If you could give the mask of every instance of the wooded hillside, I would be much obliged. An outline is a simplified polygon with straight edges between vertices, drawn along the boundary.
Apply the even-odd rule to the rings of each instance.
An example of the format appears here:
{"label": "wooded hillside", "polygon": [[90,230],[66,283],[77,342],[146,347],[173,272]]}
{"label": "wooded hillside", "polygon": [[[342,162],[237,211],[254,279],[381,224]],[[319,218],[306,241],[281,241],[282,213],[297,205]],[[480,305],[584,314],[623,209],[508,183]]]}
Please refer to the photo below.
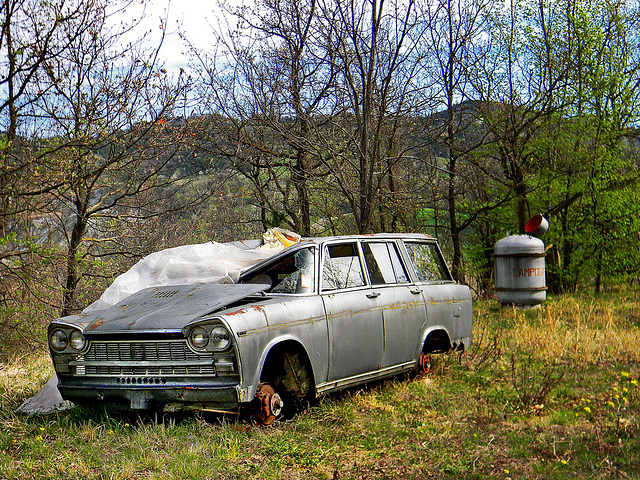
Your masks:
{"label": "wooded hillside", "polygon": [[477,295],[492,295],[493,244],[509,232],[521,233],[528,218],[541,212],[548,219],[547,284],[553,293],[639,282],[640,273],[640,211],[638,116],[640,109],[640,11],[637,1],[586,0],[535,1],[449,0],[290,1],[258,0],[251,8],[227,9],[206,50],[191,49],[191,71],[170,72],[161,60],[162,42],[150,49],[148,41],[124,42],[134,24],[114,23],[115,13],[129,6],[103,0],[5,0],[0,7],[0,357],[43,342],[43,328],[50,318],[75,312],[96,298],[114,277],[148,252],[182,244],[258,237],[268,227],[281,226],[305,235],[408,231],[425,232],[440,238],[456,278],[471,285]]}

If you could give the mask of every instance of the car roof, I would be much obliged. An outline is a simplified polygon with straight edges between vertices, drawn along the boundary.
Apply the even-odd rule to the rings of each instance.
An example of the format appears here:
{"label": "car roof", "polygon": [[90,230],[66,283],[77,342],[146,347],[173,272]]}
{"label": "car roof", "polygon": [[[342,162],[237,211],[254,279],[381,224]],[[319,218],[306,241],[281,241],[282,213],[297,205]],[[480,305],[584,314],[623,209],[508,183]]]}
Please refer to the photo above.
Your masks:
{"label": "car roof", "polygon": [[[250,267],[243,271],[240,276],[241,282],[243,277],[249,276],[266,265],[277,262],[279,258],[283,257],[297,250],[311,246],[342,241],[357,240],[392,240],[396,239],[409,240],[417,240],[433,242],[437,240],[430,235],[418,233],[378,233],[376,234],[344,235],[320,237],[304,237],[297,243]],[[263,244],[262,240],[251,240],[229,243],[243,249],[256,248]]]}
{"label": "car roof", "polygon": [[[427,234],[419,233],[378,233],[374,234],[343,235],[327,236],[320,236],[304,237],[296,244],[288,248],[292,248],[299,245],[308,245],[309,243],[318,244],[330,242],[346,240],[369,239],[398,239],[409,240],[411,239],[435,241],[435,238]],[[225,243],[228,245],[232,245],[245,250],[257,248],[264,244],[263,239],[253,239],[251,240],[243,240]]]}

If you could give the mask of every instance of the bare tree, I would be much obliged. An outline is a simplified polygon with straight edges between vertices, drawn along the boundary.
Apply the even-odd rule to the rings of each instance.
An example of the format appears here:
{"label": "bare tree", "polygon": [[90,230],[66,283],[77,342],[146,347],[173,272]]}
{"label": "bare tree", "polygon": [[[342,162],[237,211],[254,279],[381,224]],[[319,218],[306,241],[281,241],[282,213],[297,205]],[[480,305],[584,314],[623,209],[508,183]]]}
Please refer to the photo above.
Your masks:
{"label": "bare tree", "polygon": [[206,128],[210,135],[206,146],[212,154],[232,161],[239,172],[253,184],[265,228],[271,222],[287,221],[287,226],[306,235],[311,234],[311,183],[319,174],[320,163],[312,157],[314,132],[318,127],[319,113],[327,107],[327,97],[333,87],[335,75],[327,58],[327,52],[319,43],[321,25],[317,0],[305,0],[300,2],[263,0],[257,3],[252,10],[236,9],[230,12],[239,23],[236,29],[217,32],[217,42],[226,54],[218,58],[202,53],[198,55],[203,83],[202,99],[203,113],[210,113]]}
{"label": "bare tree", "polygon": [[[176,177],[165,173],[182,146],[187,124],[174,118],[173,110],[187,87],[180,77],[174,83],[156,61],[158,48],[147,53],[138,46],[122,49],[120,32],[110,30],[104,4],[94,4],[92,28],[77,36],[63,53],[45,62],[45,75],[40,76],[37,84],[38,90],[47,92],[35,105],[33,118],[40,118],[48,133],[49,148],[37,155],[39,164],[49,166],[50,178],[59,178],[59,184],[50,190],[55,203],[63,212],[61,219],[68,248],[62,314],[68,314],[75,308],[77,287],[82,277],[81,267],[86,258],[95,258],[105,254],[112,255],[114,247],[121,252],[135,246],[123,246],[108,225],[113,221],[122,223],[132,219],[145,224],[146,219],[180,207],[194,200],[193,196],[187,195],[180,201],[159,201],[161,192],[175,194],[177,187]],[[64,34],[69,37],[73,34],[66,28]]]}
{"label": "bare tree", "polygon": [[[5,218],[18,227],[17,233],[22,239],[13,252],[21,256],[30,252],[31,219],[35,213],[59,224],[51,230],[55,240],[66,245],[63,285],[62,314],[68,314],[78,307],[78,286],[86,274],[106,275],[98,262],[119,253],[133,255],[142,250],[139,245],[124,244],[124,226],[144,228],[154,216],[183,207],[205,194],[190,192],[188,184],[179,178],[179,168],[188,122],[175,117],[174,109],[188,86],[183,77],[171,78],[157,61],[159,47],[146,51],[141,39],[134,45],[123,43],[127,29],[110,26],[106,2],[74,2],[72,11],[63,6],[51,12],[51,22],[46,22],[35,3],[22,3],[21,17],[12,16],[7,28],[14,30],[9,43],[16,49],[15,32],[24,35],[23,49],[29,48],[40,57],[22,65],[19,74],[15,74],[8,90],[14,92],[7,103],[9,133],[6,158],[12,159],[3,166],[3,188],[11,189],[4,197],[12,207],[4,210]],[[55,29],[36,30],[49,23],[55,24]],[[17,215],[21,210],[29,214],[22,222]],[[17,69],[9,60],[9,71]]]}
{"label": "bare tree", "polygon": [[[483,136],[474,125],[477,111],[471,80],[482,65],[490,44],[483,39],[487,34],[488,28],[486,22],[493,7],[491,0],[440,0],[436,3],[424,5],[423,16],[428,27],[427,53],[434,63],[431,70],[433,89],[430,96],[438,101],[435,108],[441,107],[444,112],[443,122],[438,115],[429,135],[441,144],[446,155],[445,169],[448,180],[446,199],[450,232],[453,249],[452,264],[452,275],[458,280],[461,276],[462,256],[461,233],[469,224],[459,219],[458,202],[465,195],[462,186],[468,186],[477,172],[470,168],[469,155],[483,145]],[[465,162],[465,168],[471,177],[460,180],[460,161]]]}
{"label": "bare tree", "polygon": [[[10,217],[22,211],[20,179],[26,175],[31,158],[22,152],[21,140],[18,135],[22,113],[45,93],[31,88],[45,62],[54,58],[66,49],[72,41],[86,29],[90,29],[91,19],[87,7],[90,2],[57,2],[44,6],[41,2],[33,0],[5,0],[0,6],[0,52],[0,91],[4,92],[0,97],[0,125],[4,133],[0,141],[0,239],[10,233],[8,226]],[[64,36],[60,32],[71,24],[77,28]]]}
{"label": "bare tree", "polygon": [[338,74],[338,89],[335,96],[336,114],[329,118],[320,156],[324,159],[338,188],[351,207],[359,233],[369,233],[373,228],[372,219],[386,186],[391,191],[395,189],[393,168],[414,146],[411,142],[414,120],[411,116],[419,112],[418,93],[424,87],[419,81],[422,64],[418,46],[424,39],[425,25],[418,20],[415,1],[387,2],[383,0],[324,2],[322,7],[326,30],[324,45],[331,53],[330,57]]}

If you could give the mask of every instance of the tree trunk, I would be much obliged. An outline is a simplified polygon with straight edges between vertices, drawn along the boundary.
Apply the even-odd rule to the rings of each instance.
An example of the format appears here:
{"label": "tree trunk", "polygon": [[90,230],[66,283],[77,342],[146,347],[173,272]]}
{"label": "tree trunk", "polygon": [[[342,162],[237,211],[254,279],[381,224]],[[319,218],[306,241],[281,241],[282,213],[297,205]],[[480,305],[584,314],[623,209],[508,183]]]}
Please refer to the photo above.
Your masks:
{"label": "tree trunk", "polygon": [[78,216],[71,235],[67,253],[67,263],[65,288],[63,296],[63,306],[61,312],[62,317],[69,315],[73,312],[76,302],[76,290],[80,279],[79,276],[78,253],[87,225],[86,219],[81,216]]}
{"label": "tree trunk", "polygon": [[305,155],[303,151],[298,151],[295,165],[292,172],[294,184],[296,189],[298,206],[300,223],[301,224],[297,226],[301,229],[298,233],[304,236],[311,236],[311,222],[310,205],[308,189],[308,175],[305,163]]}

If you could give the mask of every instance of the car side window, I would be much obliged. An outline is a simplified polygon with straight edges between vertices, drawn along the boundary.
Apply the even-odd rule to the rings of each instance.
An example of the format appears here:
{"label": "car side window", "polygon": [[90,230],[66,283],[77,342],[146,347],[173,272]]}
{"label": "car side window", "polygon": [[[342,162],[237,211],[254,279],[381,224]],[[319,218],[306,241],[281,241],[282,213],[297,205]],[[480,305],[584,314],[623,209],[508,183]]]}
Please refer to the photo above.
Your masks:
{"label": "car side window", "polygon": [[371,281],[372,285],[376,285],[400,283],[407,283],[409,280],[400,260],[395,244],[386,242],[363,242],[362,247],[365,260]]}
{"label": "car side window", "polygon": [[446,266],[435,244],[431,243],[405,242],[405,246],[414,266],[419,280],[432,282],[443,281],[450,281],[451,279]]}
{"label": "car side window", "polygon": [[356,243],[349,243],[347,244],[330,245],[325,248],[322,278],[322,287],[324,291],[361,286],[365,284],[362,268],[358,254]]}

